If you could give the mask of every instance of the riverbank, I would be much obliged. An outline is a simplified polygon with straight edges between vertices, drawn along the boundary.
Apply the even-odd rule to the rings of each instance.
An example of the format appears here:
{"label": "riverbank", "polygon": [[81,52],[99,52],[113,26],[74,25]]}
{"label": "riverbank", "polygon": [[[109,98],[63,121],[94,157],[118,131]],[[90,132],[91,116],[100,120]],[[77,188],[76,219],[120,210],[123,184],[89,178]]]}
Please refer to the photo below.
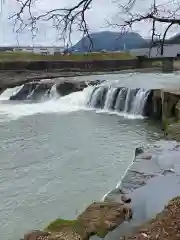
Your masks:
{"label": "riverbank", "polygon": [[[141,148],[137,148],[135,152],[135,157],[133,162],[126,173],[119,186],[106,195],[103,202],[95,202],[88,207],[74,221],[59,219],[49,224],[44,230],[36,232],[31,232],[24,236],[24,240],[32,240],[35,235],[41,239],[57,240],[62,239],[89,239],[90,236],[95,235],[93,239],[100,239],[95,236],[109,240],[117,240],[121,239],[128,240],[132,239],[151,240],[163,239],[170,240],[179,239],[180,195],[179,169],[180,145],[175,142],[166,142],[162,141],[154,145],[149,146],[145,149]],[[39,237],[47,234],[45,239]]]}

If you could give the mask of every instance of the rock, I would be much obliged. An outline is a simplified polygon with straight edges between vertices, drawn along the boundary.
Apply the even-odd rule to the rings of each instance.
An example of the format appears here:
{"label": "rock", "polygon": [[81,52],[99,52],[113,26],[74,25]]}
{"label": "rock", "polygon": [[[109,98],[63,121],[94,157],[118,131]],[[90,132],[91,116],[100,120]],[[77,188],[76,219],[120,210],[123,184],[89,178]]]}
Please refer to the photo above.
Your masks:
{"label": "rock", "polygon": [[89,86],[99,85],[99,84],[104,81],[99,80],[89,81],[90,82],[78,81],[71,81],[67,80],[67,81],[62,82],[56,85],[57,92],[62,96],[68,95],[69,94],[73,92],[81,91],[85,88]]}
{"label": "rock", "polygon": [[131,198],[127,197],[126,195],[122,195],[121,198],[121,200],[125,203],[130,203],[131,202]]}
{"label": "rock", "polygon": [[135,158],[139,155],[143,153],[144,151],[142,147],[137,147],[135,150]]}
{"label": "rock", "polygon": [[48,240],[48,236],[50,236],[50,233],[48,232],[38,230],[35,230],[31,231],[25,234],[23,239],[20,240]]}
{"label": "rock", "polygon": [[14,95],[10,97],[10,100],[39,100],[44,95],[46,91],[50,90],[53,85],[53,81],[48,83],[40,82],[33,82],[24,84],[22,88]]}
{"label": "rock", "polygon": [[57,92],[62,96],[68,95],[69,94],[73,92],[82,91],[86,86],[87,88],[87,84],[84,82],[75,82],[66,81],[62,82],[56,85]]}
{"label": "rock", "polygon": [[121,223],[125,221],[129,221],[132,217],[132,212],[130,208],[128,206],[121,203],[113,202],[96,202],[92,204],[83,212],[83,213],[78,216],[77,220],[86,230],[88,236],[95,235],[99,236],[100,237],[105,237],[106,234],[110,231],[111,231],[121,224]]}
{"label": "rock", "polygon": [[[129,221],[132,217],[132,212],[130,208],[126,205],[122,203],[112,202],[95,202],[86,208],[85,211],[78,216],[77,220],[68,220],[58,219],[51,223],[49,225],[45,230],[46,231],[51,232],[51,238],[55,239],[74,240],[87,240],[91,236],[96,235],[100,237],[104,237],[108,232],[114,229],[124,221]],[[31,240],[30,238],[26,240]]]}
{"label": "rock", "polygon": [[180,231],[179,233],[180,225],[180,220],[179,222],[180,216],[180,197],[176,197],[171,200],[161,213],[157,214],[157,216],[153,219],[147,223],[146,223],[140,227],[138,229],[134,235],[125,238],[125,239],[130,240],[135,239],[139,240],[140,239],[161,240],[180,239]]}
{"label": "rock", "polygon": [[50,231],[53,238],[54,237],[55,239],[74,240],[83,240],[87,239],[87,235],[86,230],[77,220],[69,220],[57,219],[48,225],[45,230],[48,231]]}

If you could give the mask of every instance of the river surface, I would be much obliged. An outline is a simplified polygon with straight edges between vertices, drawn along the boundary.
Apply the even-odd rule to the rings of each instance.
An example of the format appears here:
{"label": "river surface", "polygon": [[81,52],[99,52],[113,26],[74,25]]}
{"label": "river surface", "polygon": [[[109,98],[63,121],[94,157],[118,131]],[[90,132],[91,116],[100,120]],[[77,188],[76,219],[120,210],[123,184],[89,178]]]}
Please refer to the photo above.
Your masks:
{"label": "river surface", "polygon": [[[0,98],[0,190],[0,235],[2,240],[17,240],[27,231],[33,229],[43,228],[51,221],[59,217],[70,219],[74,218],[89,204],[93,201],[102,199],[103,195],[116,186],[133,160],[135,147],[152,143],[159,139],[162,134],[158,125],[155,125],[146,119],[140,118],[135,116],[123,115],[105,111],[97,111],[88,109],[85,105],[87,94],[87,89],[82,92],[74,93],[61,99],[54,98],[38,103],[31,103],[15,102],[7,100],[8,93]],[[162,87],[172,88],[178,86],[178,82],[179,74],[137,74],[124,74],[86,77],[93,79],[105,79],[124,86],[131,87],[144,86],[148,88],[157,88]]]}

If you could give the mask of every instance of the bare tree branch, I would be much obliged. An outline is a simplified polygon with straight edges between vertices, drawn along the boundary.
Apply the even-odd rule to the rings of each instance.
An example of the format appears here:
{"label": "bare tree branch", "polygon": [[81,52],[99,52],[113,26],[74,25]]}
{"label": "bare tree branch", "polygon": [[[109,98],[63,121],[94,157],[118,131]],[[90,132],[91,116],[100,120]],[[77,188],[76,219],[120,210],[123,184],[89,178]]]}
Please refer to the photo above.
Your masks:
{"label": "bare tree branch", "polygon": [[[49,21],[53,23],[53,25],[58,31],[61,40],[62,38],[66,44],[71,44],[71,35],[75,28],[90,39],[91,47],[93,49],[93,43],[91,37],[89,33],[89,26],[86,20],[86,13],[92,6],[93,0],[78,0],[75,4],[70,7],[61,7],[57,8],[41,13],[34,10],[36,8],[37,0],[15,0],[19,5],[19,11],[14,13],[10,17],[14,22],[16,27],[16,31],[19,33],[25,28],[30,26],[34,37],[37,33],[38,27],[38,21]],[[119,28],[121,33],[126,32],[133,27],[134,24],[143,22],[152,24],[151,27],[151,38],[150,49],[154,46],[154,42],[158,39],[161,44],[161,55],[163,55],[163,48],[167,34],[170,28],[174,25],[180,25],[180,0],[168,0],[163,4],[157,4],[157,0],[153,0],[152,4],[147,11],[137,12],[136,6],[139,0],[127,0],[123,5],[121,0],[115,0],[117,4],[117,12],[123,17],[122,21],[117,20],[115,23],[111,22],[107,22],[109,26]],[[161,33],[157,29],[157,24],[168,24],[161,39]]]}

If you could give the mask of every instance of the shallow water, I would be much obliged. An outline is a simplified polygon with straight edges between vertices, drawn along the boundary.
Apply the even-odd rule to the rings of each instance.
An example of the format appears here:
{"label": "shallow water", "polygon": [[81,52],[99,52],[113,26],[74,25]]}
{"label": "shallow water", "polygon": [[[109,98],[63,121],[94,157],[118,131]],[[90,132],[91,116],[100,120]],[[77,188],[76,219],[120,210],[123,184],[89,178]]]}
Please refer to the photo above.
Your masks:
{"label": "shallow water", "polygon": [[[1,100],[0,107],[0,181],[0,234],[3,240],[14,239],[19,239],[27,230],[42,228],[50,221],[58,217],[67,218],[73,218],[89,204],[93,201],[101,199],[104,194],[113,188],[119,181],[133,160],[135,147],[154,142],[161,137],[161,133],[159,127],[154,125],[145,119],[138,119],[134,116],[131,116],[95,110],[87,110],[84,105],[88,92],[84,93],[75,93],[60,100],[54,99],[39,103],[35,103],[11,102],[7,100]],[[129,75],[112,75],[116,78],[119,78],[120,84],[130,84],[133,78],[139,83],[143,84],[148,78],[153,80],[152,89],[166,82],[168,87],[169,79],[174,79],[171,74],[165,77],[156,74],[148,75],[141,74]],[[93,79],[107,78],[111,76],[98,76]]]}

